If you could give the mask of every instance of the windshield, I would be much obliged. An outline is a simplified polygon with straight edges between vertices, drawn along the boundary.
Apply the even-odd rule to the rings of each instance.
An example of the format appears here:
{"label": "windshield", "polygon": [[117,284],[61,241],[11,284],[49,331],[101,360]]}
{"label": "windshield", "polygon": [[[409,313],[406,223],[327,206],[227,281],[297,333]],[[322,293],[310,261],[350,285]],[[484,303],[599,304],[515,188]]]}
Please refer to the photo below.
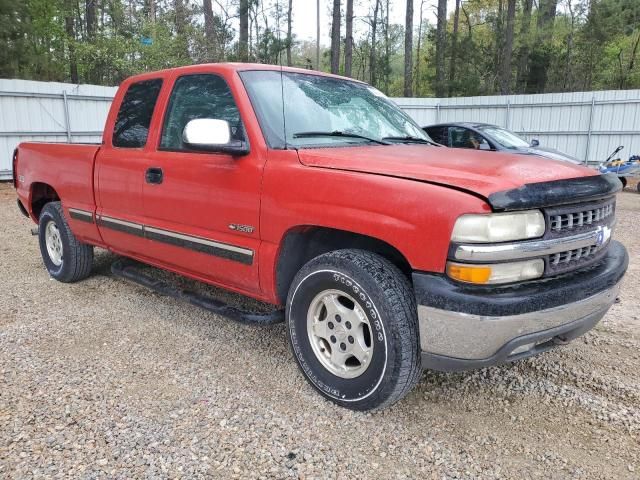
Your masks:
{"label": "windshield", "polygon": [[[399,141],[410,138],[426,141],[431,140],[414,121],[379,91],[363,83],[310,74],[274,71],[245,71],[240,73],[268,144],[273,148],[293,147],[297,148],[332,145],[383,145],[388,142],[380,141],[390,137]],[[283,107],[282,98],[287,99]]]}
{"label": "windshield", "polygon": [[489,136],[497,143],[506,148],[513,149],[525,148],[529,147],[529,143],[512,132],[502,128],[494,126],[479,126],[477,129]]}

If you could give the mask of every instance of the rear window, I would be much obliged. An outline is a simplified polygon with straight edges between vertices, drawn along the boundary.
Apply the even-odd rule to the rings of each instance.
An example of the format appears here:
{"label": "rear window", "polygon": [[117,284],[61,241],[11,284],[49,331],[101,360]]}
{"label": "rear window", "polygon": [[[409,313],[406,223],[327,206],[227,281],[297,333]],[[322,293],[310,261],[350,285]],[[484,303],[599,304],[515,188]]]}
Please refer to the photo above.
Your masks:
{"label": "rear window", "polygon": [[145,146],[147,139],[152,116],[162,84],[162,79],[154,79],[138,82],[130,85],[122,101],[114,127],[113,138],[113,146],[124,148],[140,148]]}

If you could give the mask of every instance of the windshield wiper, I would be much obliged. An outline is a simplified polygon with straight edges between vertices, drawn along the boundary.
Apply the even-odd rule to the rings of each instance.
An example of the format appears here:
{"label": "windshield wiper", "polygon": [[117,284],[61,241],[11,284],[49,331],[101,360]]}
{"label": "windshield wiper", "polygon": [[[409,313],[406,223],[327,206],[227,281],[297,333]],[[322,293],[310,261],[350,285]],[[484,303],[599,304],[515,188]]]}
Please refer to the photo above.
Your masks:
{"label": "windshield wiper", "polygon": [[406,135],[408,136],[393,136],[383,137],[382,141],[383,140],[400,141],[412,142],[417,143],[421,143],[433,145],[437,145],[437,144],[429,140],[424,139],[419,137],[412,136]]}
{"label": "windshield wiper", "polygon": [[307,132],[299,132],[293,134],[293,138],[327,137],[333,137],[356,138],[366,140],[375,143],[383,145],[390,145],[389,142],[384,141],[384,139],[378,139],[355,133],[343,131],[309,131]]}

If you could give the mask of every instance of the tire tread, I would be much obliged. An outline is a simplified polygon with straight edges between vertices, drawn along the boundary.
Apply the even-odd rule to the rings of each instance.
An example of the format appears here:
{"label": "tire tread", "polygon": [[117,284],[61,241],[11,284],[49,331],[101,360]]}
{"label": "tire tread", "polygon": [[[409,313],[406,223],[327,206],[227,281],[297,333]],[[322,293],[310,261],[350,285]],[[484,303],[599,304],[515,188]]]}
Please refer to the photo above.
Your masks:
{"label": "tire tread", "polygon": [[356,278],[369,277],[384,294],[384,300],[388,307],[383,314],[386,318],[385,328],[387,336],[392,335],[393,339],[387,344],[394,346],[397,354],[396,364],[387,366],[393,370],[390,380],[383,383],[379,390],[369,397],[359,402],[343,402],[333,399],[336,403],[349,408],[360,410],[382,409],[388,407],[406,396],[420,380],[422,373],[421,356],[416,302],[412,286],[409,280],[396,265],[378,254],[369,251],[356,249],[346,249],[333,251],[314,258],[301,269],[294,280],[291,288],[292,292],[305,276],[322,265],[331,265],[344,269],[346,274],[356,272]]}
{"label": "tire tread", "polygon": [[48,210],[53,210],[61,220],[59,227],[63,230],[62,234],[67,238],[69,249],[65,253],[63,262],[67,262],[66,268],[63,274],[55,279],[65,283],[73,283],[85,279],[90,275],[93,264],[93,246],[80,242],[75,236],[71,230],[65,217],[61,202],[56,201],[47,203],[43,210],[43,214]]}

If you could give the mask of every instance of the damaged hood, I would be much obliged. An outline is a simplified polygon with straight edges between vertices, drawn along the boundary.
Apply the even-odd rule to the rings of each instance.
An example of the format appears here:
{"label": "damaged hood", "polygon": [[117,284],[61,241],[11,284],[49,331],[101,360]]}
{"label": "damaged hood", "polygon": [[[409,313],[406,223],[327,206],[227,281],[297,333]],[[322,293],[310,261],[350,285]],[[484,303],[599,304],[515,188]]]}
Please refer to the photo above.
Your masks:
{"label": "damaged hood", "polygon": [[598,175],[596,171],[579,165],[537,157],[497,152],[488,152],[473,150],[453,149],[420,145],[397,144],[388,146],[337,147],[304,149],[298,150],[300,162],[307,166],[391,176],[443,185],[472,192],[486,198],[495,193],[519,188],[527,184]]}

